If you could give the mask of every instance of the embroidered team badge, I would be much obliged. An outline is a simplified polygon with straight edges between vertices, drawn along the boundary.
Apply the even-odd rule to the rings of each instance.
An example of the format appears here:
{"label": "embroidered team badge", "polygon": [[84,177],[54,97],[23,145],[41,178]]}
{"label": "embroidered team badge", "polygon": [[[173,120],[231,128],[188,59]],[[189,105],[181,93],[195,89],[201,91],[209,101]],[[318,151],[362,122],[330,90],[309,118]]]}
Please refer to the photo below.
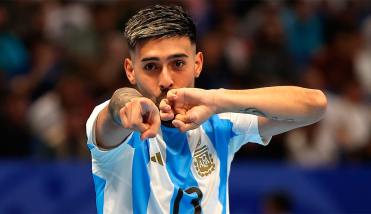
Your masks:
{"label": "embroidered team badge", "polygon": [[211,154],[209,153],[207,145],[200,146],[200,141],[197,146],[194,154],[193,163],[198,174],[202,177],[206,176],[210,174],[215,170],[215,166],[213,158]]}

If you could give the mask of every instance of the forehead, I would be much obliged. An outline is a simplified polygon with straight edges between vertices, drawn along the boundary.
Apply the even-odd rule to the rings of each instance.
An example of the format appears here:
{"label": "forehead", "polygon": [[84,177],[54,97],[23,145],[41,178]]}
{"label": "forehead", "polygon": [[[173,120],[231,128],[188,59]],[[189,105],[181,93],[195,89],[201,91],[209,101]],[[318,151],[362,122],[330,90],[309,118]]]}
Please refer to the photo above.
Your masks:
{"label": "forehead", "polygon": [[163,38],[151,39],[143,41],[137,44],[133,53],[135,58],[154,57],[164,57],[176,54],[180,54],[182,53],[188,55],[195,53],[195,44],[192,44],[191,40],[187,37],[172,37],[168,38]]}

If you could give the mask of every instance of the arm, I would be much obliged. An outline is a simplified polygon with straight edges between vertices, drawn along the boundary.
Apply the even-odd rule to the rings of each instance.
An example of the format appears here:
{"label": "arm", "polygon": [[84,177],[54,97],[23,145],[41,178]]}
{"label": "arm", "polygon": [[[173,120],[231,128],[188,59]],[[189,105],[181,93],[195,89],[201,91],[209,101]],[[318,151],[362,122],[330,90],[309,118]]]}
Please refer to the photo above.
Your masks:
{"label": "arm", "polygon": [[132,88],[122,88],[115,91],[110,101],[109,105],[104,108],[98,115],[96,122],[95,130],[96,142],[99,147],[106,149],[110,149],[115,147],[122,143],[133,131],[137,131],[141,132],[141,137],[142,139],[155,136],[160,125],[159,113],[155,104],[150,100],[144,97],[136,90]]}
{"label": "arm", "polygon": [[244,90],[219,90],[215,95],[217,112],[237,112],[253,114],[258,116],[260,134],[264,139],[290,130],[317,122],[323,117],[327,104],[327,100],[324,94],[318,90],[289,86],[281,86]]}
{"label": "arm", "polygon": [[173,107],[176,115],[173,124],[181,130],[184,131],[195,128],[214,113],[231,112],[247,113],[259,116],[259,131],[261,136],[265,138],[288,131],[292,129],[311,124],[320,120],[326,110],[327,101],[322,91],[290,86],[280,86],[278,87],[273,87],[243,90],[227,90],[223,89],[215,90],[205,90],[193,88],[181,89],[177,89],[169,91],[167,98]]}

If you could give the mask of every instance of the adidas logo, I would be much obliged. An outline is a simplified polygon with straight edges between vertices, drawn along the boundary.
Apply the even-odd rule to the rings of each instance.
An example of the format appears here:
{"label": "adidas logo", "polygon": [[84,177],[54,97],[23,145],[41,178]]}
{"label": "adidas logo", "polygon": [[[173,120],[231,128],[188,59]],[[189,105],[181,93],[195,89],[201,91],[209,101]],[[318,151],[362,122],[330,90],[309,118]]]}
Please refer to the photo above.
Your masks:
{"label": "adidas logo", "polygon": [[149,159],[152,159],[150,160],[156,163],[158,163],[163,166],[163,162],[159,151],[158,153],[157,153]]}

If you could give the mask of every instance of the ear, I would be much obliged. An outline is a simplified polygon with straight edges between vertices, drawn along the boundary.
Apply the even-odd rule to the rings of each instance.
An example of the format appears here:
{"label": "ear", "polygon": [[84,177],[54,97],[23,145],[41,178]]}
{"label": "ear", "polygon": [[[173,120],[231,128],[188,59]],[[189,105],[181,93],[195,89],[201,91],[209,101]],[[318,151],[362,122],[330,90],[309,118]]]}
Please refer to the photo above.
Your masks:
{"label": "ear", "polygon": [[198,78],[202,70],[203,64],[203,54],[202,52],[198,52],[195,57],[195,71],[194,71],[195,73],[194,74],[195,78]]}
{"label": "ear", "polygon": [[128,79],[132,85],[135,85],[136,84],[136,80],[135,75],[134,66],[132,60],[128,58],[125,58],[124,63],[125,72]]}

